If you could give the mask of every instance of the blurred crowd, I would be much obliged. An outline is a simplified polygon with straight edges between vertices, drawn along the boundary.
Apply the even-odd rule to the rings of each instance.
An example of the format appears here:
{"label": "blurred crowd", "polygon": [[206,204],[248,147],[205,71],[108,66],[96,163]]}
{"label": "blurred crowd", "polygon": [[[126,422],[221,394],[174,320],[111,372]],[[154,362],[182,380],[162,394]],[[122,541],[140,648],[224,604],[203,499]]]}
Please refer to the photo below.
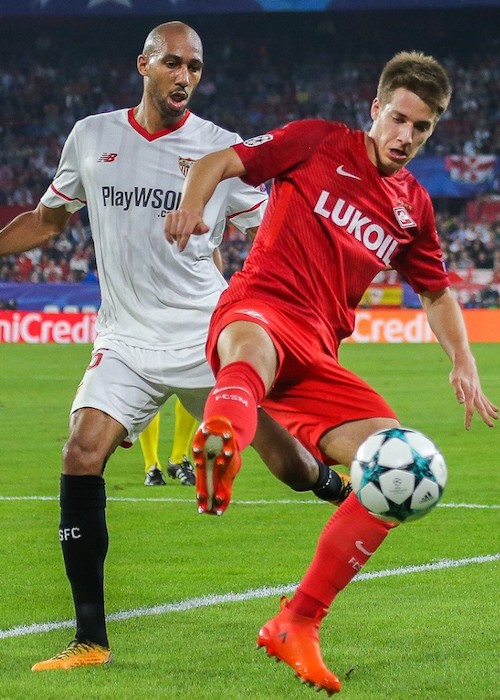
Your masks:
{"label": "blurred crowd", "polygon": [[[374,30],[367,16],[356,24],[356,36],[348,36],[332,15],[289,19],[286,31],[276,32],[277,19],[262,26],[249,24],[221,40],[221,25],[216,32],[199,28],[205,43],[206,70],[191,107],[197,114],[239,133],[245,138],[297,118],[314,117],[340,120],[358,128],[366,128],[376,80],[383,62],[397,49],[413,47],[432,51],[448,66],[455,92],[450,110],[443,118],[423,154],[500,154],[500,42],[498,32],[482,30],[480,43],[473,40],[467,46],[456,39],[453,51],[441,40],[448,29],[446,15],[426,28],[426,40],[435,42],[433,46],[423,45],[422,31],[408,22],[400,46],[393,46]],[[13,44],[17,49],[11,50],[6,36],[0,48],[2,66],[0,81],[0,205],[34,206],[53,177],[65,139],[75,121],[89,114],[137,105],[141,91],[141,80],[135,68],[135,57],[143,45],[119,40],[121,28],[117,26],[117,50],[109,50],[109,33],[104,44],[97,28],[81,27],[86,43],[79,42],[79,28],[68,22],[63,31],[46,26],[29,29],[31,40]],[[66,231],[42,249],[0,260],[0,281],[95,281],[95,259],[88,221],[84,215],[73,217]],[[498,250],[500,223],[468,222],[464,214],[438,214],[438,226],[448,267],[463,276],[472,268],[492,269],[497,282],[500,269]],[[225,273],[227,277],[240,268],[248,253],[248,242],[234,230],[228,230],[224,245]],[[372,53],[376,40],[379,53]],[[140,31],[141,42],[147,32]]]}
{"label": "blurred crowd", "polygon": [[437,212],[436,217],[436,222],[440,237],[445,260],[448,270],[453,270],[466,279],[471,269],[494,269],[500,265],[500,220],[491,224],[486,221],[470,222],[464,214],[457,216],[444,215]]}
{"label": "blurred crowd", "polygon": [[0,282],[46,282],[50,283],[65,282],[97,282],[94,250],[90,227],[80,216],[74,216],[65,231],[53,239],[43,247],[34,249],[18,256],[11,256],[0,258]]}

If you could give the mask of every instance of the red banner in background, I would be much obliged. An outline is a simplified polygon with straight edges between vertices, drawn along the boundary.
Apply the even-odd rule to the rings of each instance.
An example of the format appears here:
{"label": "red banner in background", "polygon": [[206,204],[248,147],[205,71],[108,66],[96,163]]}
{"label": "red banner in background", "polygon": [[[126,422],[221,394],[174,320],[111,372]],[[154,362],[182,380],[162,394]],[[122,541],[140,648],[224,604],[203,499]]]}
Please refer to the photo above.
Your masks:
{"label": "red banner in background", "polygon": [[[346,342],[365,343],[418,343],[437,342],[427,322],[425,313],[418,309],[358,309],[356,316],[356,326],[353,334]],[[464,309],[463,313],[470,342],[500,342],[500,309]]]}
{"label": "red banner in background", "polygon": [[[92,343],[95,337],[95,324],[96,314],[74,313],[49,313],[34,311],[0,311],[0,343],[57,343],[61,344],[76,343]],[[347,342],[364,343],[418,343],[437,342],[429,327],[424,311],[411,309],[359,309],[357,313],[356,327],[354,332]],[[463,312],[469,336],[470,342],[500,342],[500,309],[470,309]]]}
{"label": "red banner in background", "polygon": [[65,344],[74,343],[92,343],[95,337],[95,324],[96,314],[72,313],[49,313],[34,311],[0,311],[0,343],[28,343],[32,344],[51,343]]}

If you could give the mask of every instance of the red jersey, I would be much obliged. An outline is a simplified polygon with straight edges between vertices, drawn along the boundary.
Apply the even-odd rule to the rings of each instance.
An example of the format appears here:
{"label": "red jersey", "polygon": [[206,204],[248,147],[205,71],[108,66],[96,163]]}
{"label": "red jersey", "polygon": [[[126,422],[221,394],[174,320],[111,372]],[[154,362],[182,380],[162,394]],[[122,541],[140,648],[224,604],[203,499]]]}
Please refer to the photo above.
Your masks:
{"label": "red jersey", "polygon": [[416,292],[441,290],[449,285],[438,240],[431,201],[427,192],[405,168],[392,176],[383,176],[368,158],[362,131],[352,130],[340,123],[317,120],[302,120],[233,146],[246,168],[245,182],[255,185],[274,178],[269,204],[255,241],[242,271],[233,275],[229,289],[223,293],[218,306],[244,299],[262,299],[315,328],[327,346],[336,348],[341,340],[353,332],[355,310],[364,292],[379,271],[390,265],[403,276]]}

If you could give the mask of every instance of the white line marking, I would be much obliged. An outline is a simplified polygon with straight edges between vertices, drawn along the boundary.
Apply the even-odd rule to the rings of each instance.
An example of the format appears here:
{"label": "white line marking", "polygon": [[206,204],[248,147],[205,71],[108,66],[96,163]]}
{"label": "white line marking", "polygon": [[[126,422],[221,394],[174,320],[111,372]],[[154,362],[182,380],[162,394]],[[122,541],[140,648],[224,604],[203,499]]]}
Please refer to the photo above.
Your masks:
{"label": "white line marking", "polygon": [[[241,593],[212,594],[171,603],[149,607],[138,608],[109,614],[106,619],[110,621],[118,621],[149,616],[155,616],[234,602],[244,602],[250,600],[266,598],[294,592],[298,584],[284,585],[251,589]],[[363,573],[358,574],[352,581],[358,582],[393,576],[398,576],[461,567],[476,564],[482,564],[500,561],[500,553],[454,560],[446,559],[431,563]],[[60,629],[71,628],[76,624],[74,619],[64,621],[23,625],[0,631],[0,639],[18,637],[47,632]]]}
{"label": "white line marking", "polygon": [[[293,499],[263,500],[235,500],[231,501],[232,505],[318,505],[324,506],[329,504],[319,499]],[[195,504],[193,499],[183,498],[164,498],[160,497],[156,498],[142,497],[119,497],[107,496],[107,502],[123,502],[174,503],[185,503],[193,506]],[[500,504],[447,503],[439,503],[437,507],[468,509],[500,509]],[[58,496],[0,496],[0,501],[60,501]]]}

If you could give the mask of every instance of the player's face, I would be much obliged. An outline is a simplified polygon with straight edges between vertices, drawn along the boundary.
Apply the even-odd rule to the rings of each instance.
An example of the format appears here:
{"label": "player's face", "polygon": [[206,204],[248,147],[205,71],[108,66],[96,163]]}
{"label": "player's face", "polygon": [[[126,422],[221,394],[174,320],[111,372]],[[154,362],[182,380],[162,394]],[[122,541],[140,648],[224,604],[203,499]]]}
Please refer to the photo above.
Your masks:
{"label": "player's face", "polygon": [[203,66],[203,56],[202,47],[196,36],[183,32],[170,32],[164,39],[155,51],[146,56],[141,54],[138,59],[138,70],[145,78],[144,90],[146,96],[157,111],[160,117],[168,123],[174,123],[184,116],[189,102],[201,78]]}
{"label": "player's face", "polygon": [[387,103],[381,103],[376,97],[372,104],[371,113],[373,121],[369,134],[371,141],[369,145],[369,154],[374,163],[383,174],[392,175],[407,164],[418,152],[433,132],[437,119],[432,109],[414,93],[404,88],[398,88],[393,92],[391,97]]}

